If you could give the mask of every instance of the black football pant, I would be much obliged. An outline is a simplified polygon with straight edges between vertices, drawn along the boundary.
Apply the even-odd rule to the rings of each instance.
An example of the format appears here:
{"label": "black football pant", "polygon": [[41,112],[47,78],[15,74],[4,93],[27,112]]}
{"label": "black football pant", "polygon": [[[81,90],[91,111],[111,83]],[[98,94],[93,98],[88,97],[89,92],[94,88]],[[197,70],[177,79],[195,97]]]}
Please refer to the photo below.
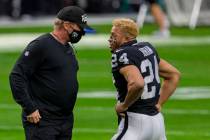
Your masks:
{"label": "black football pant", "polygon": [[38,124],[34,124],[27,122],[23,122],[23,126],[24,126],[26,140],[71,140],[72,136],[73,120],[73,115],[70,119],[66,120],[48,120],[41,118],[40,122]]}

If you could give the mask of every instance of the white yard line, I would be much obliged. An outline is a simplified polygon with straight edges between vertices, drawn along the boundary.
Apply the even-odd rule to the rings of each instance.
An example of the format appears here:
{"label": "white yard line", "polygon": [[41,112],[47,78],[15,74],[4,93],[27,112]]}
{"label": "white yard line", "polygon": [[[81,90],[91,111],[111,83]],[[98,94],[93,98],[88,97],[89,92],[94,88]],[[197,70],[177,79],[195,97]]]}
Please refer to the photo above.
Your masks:
{"label": "white yard line", "polygon": [[[205,99],[210,99],[210,87],[179,87],[181,88],[177,88],[175,92],[170,99],[175,100],[188,100]],[[116,92],[114,91],[95,91],[93,92],[79,92],[78,94],[78,98],[92,99],[96,98],[109,99],[115,99],[116,97]],[[0,108],[6,108],[10,109],[17,108],[15,105],[5,104],[1,104],[0,102]]]}
{"label": "white yard line", "polygon": [[[103,128],[74,128],[73,131],[73,133],[112,133],[114,134],[117,130],[115,129],[105,128],[101,129]],[[168,130],[170,131],[166,131],[167,136],[168,135],[181,136],[210,136],[210,132],[206,133],[208,132],[202,132],[204,133],[198,132],[199,133],[192,132],[182,131],[178,131]],[[22,132],[23,128],[23,127],[18,125],[0,125],[0,130],[8,131],[17,130],[21,130]]]}
{"label": "white yard line", "polygon": [[[198,45],[202,43],[209,44],[210,44],[210,36],[200,37],[188,37],[178,36],[174,36],[168,39],[153,38],[150,36],[139,36],[138,39],[140,41],[148,41],[155,45],[167,46],[186,45]],[[28,34],[18,33],[16,34],[1,34],[0,37],[0,51],[12,51],[23,50],[30,41],[31,41],[40,35],[41,34]],[[82,38],[82,40],[77,44],[74,46],[78,46],[78,49],[92,48],[97,49],[104,48],[108,47],[108,41],[109,35],[105,34],[97,34],[95,35],[88,35]]]}
{"label": "white yard line", "polygon": [[[179,109],[175,108],[171,109],[166,109],[162,108],[164,109],[162,110],[164,114],[169,114],[184,115],[188,115],[186,114],[191,115],[210,115],[210,110],[208,109]],[[79,110],[80,111],[99,111],[97,112],[104,111],[102,112],[106,111],[110,111],[114,110],[114,107],[100,107],[94,106],[96,107],[79,107],[75,108],[75,111]]]}
{"label": "white yard line", "polygon": [[[203,99],[210,98],[210,87],[181,87],[177,89],[171,98],[171,99],[186,100],[199,99]],[[110,91],[97,91],[95,92],[83,93],[79,93],[78,96],[80,98],[115,98],[116,94],[116,92]]]}
{"label": "white yard line", "polygon": [[193,109],[164,109],[163,107],[163,112],[164,114],[168,114],[183,115],[210,115],[210,110],[208,109],[195,109],[197,110]]}
{"label": "white yard line", "polygon": [[[187,100],[206,99],[210,99],[210,87],[182,87],[178,88],[170,99],[173,100]],[[100,99],[115,99],[116,97],[116,92],[114,91],[96,91],[94,92],[82,92],[78,93],[78,98],[91,99],[97,98]],[[184,114],[185,112],[193,114],[199,113],[200,114],[210,114],[210,110],[197,110],[189,112],[190,111],[184,110],[174,110],[170,111],[171,110],[165,112],[179,114]],[[15,104],[8,104],[0,103],[0,109],[19,109],[19,106]],[[94,110],[105,110],[106,108],[97,107],[92,107],[94,108],[87,108],[89,110],[93,109]],[[86,108],[80,108],[85,110]],[[107,109],[111,109],[109,108],[107,108]]]}
{"label": "white yard line", "polygon": [[[163,107],[163,112],[164,114],[168,114],[185,115],[210,115],[210,110],[206,109],[179,109],[175,108],[171,109],[164,109]],[[97,106],[91,107],[77,107],[76,106],[75,111],[91,111],[100,112],[113,111],[114,109],[114,107],[102,107],[95,105]],[[0,104],[0,109],[9,110],[18,110],[21,108],[17,105],[11,104]]]}
{"label": "white yard line", "polygon": [[[205,99],[210,99],[210,87],[179,87],[181,88],[177,88],[174,94],[172,95],[171,99],[182,100],[188,100]],[[116,98],[116,92],[114,91],[96,91],[92,92],[79,92],[78,94],[78,98],[88,98],[92,99],[97,98],[103,98],[112,99]],[[1,108],[1,103],[0,106]]]}

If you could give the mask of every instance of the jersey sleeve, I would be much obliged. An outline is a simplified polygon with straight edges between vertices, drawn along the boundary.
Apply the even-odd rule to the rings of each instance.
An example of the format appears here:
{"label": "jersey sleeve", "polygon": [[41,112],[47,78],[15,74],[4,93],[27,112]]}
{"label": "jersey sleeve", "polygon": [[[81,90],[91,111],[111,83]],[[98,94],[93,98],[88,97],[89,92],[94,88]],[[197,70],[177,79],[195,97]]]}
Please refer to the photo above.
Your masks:
{"label": "jersey sleeve", "polygon": [[136,51],[131,49],[121,49],[123,50],[116,51],[116,52],[112,54],[112,69],[115,71],[120,69],[125,66],[130,65],[136,65],[136,59],[135,61],[136,57],[135,58],[136,54]]}
{"label": "jersey sleeve", "polygon": [[42,52],[42,48],[39,44],[38,42],[34,41],[29,44],[23,52],[17,61],[11,73],[9,78],[10,82],[10,84],[13,96],[16,102],[21,105],[23,109],[27,114],[31,114],[33,112],[37,109],[29,94],[27,89],[28,81],[41,63],[41,62],[43,58]]}

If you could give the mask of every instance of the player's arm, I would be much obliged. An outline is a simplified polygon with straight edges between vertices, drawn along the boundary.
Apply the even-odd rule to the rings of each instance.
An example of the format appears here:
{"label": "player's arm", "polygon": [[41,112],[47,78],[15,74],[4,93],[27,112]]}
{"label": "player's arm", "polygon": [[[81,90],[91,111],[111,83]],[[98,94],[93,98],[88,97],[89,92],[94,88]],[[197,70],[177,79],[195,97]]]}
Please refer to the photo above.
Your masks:
{"label": "player's arm", "polygon": [[137,67],[133,65],[128,65],[124,67],[123,66],[120,70],[120,73],[123,75],[127,82],[127,89],[128,89],[126,98],[125,98],[124,102],[120,103],[117,104],[116,108],[116,112],[119,113],[126,111],[141,95],[143,91],[144,85],[144,80]]}
{"label": "player's arm", "polygon": [[162,86],[160,90],[160,97],[158,102],[157,107],[159,110],[160,112],[161,108],[161,107],[168,99],[174,92],[178,84],[180,77],[180,72],[173,66],[166,61],[162,59],[160,59],[159,68],[159,73],[160,77],[164,78],[163,79]]}

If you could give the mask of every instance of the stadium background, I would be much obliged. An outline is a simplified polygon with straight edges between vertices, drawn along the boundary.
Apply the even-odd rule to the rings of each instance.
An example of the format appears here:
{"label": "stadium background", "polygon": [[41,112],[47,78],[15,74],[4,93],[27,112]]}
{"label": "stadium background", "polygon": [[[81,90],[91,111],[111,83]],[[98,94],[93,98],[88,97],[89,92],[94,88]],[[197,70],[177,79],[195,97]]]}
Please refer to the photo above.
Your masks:
{"label": "stadium background", "polygon": [[[110,139],[115,132],[117,127],[117,120],[114,109],[115,99],[115,90],[112,84],[110,61],[110,53],[108,47],[108,40],[112,19],[116,17],[127,17],[136,18],[139,6],[139,1],[135,0],[80,0],[76,1],[70,0],[40,0],[32,1],[22,0],[21,8],[18,11],[18,4],[21,0],[0,0],[0,140],[20,140],[24,138],[20,115],[21,109],[13,100],[9,86],[8,77],[14,63],[27,43],[39,35],[45,32],[50,32],[52,29],[53,18],[58,10],[62,7],[68,5],[78,5],[84,8],[87,12],[89,16],[89,22],[97,32],[94,34],[89,34],[80,41],[75,47],[80,66],[80,70],[78,75],[80,86],[77,103],[74,111],[75,115],[75,124],[73,134],[73,140],[105,140]],[[165,104],[163,111],[165,118],[167,136],[169,140],[206,140],[210,139],[210,74],[210,33],[209,26],[198,25],[193,31],[186,26],[173,26],[170,27],[171,37],[167,39],[162,39],[152,38],[151,33],[158,27],[154,24],[149,12],[143,29],[140,29],[140,33],[138,40],[153,42],[161,57],[167,60],[179,69],[182,73],[182,78],[178,88],[168,103]],[[159,0],[160,4],[165,9],[163,1]]]}

